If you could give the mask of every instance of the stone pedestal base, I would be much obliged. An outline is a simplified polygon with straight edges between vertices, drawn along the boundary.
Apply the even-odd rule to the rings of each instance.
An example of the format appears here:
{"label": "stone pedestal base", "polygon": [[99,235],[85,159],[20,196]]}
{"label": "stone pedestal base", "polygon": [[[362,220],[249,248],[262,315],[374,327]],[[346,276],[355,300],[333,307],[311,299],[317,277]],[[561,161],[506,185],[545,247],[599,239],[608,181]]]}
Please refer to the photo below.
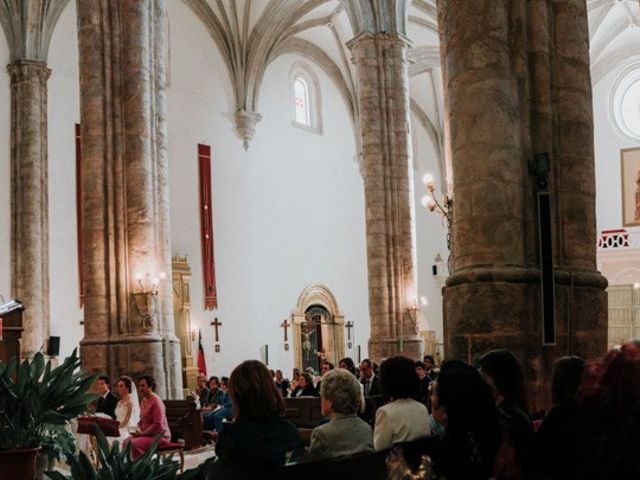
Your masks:
{"label": "stone pedestal base", "polygon": [[575,355],[590,359],[600,356],[607,350],[607,313],[606,280],[597,273],[574,275],[572,282],[567,273],[556,274],[556,345],[543,345],[540,310],[540,287],[535,270],[522,270],[511,279],[501,278],[496,268],[492,274],[495,281],[488,281],[488,277],[467,275],[463,282],[460,275],[450,277],[444,290],[444,318],[445,358],[472,362],[476,356],[492,349],[506,348],[512,351],[520,360],[528,383],[529,407],[532,412],[550,406],[550,382],[553,362],[562,356]]}
{"label": "stone pedestal base", "polygon": [[397,338],[371,338],[368,343],[369,358],[378,363],[382,359],[388,358],[399,355],[405,356],[414,360],[421,360],[424,352],[424,342],[422,338],[417,336],[406,336],[401,340]]}
{"label": "stone pedestal base", "polygon": [[105,340],[99,339],[82,341],[80,350],[83,367],[92,372],[102,372],[106,370],[113,383],[120,375],[129,375],[135,380],[144,374],[152,375],[156,381],[156,392],[162,399],[169,399],[182,398],[182,378],[179,343],[176,338],[162,338],[158,336],[134,336]]}

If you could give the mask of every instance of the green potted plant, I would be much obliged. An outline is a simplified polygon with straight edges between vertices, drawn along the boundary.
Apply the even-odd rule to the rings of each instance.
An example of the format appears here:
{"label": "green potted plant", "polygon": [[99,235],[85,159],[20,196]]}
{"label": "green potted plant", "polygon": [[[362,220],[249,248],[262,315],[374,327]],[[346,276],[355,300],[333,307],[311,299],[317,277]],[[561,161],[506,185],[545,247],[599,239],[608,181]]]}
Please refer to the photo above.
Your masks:
{"label": "green potted plant", "polygon": [[64,425],[70,420],[82,414],[88,405],[96,399],[96,395],[87,393],[96,376],[88,376],[80,368],[80,361],[76,350],[67,358],[57,368],[52,368],[51,360],[47,361],[41,353],[36,354],[32,360],[24,360],[19,366],[15,357],[6,364],[0,361],[0,479],[9,478],[17,480],[33,480],[35,473],[36,459],[42,446],[47,444],[54,426]]}
{"label": "green potted plant", "polygon": [[102,431],[97,427],[95,431],[97,447],[96,453],[99,465],[95,465],[84,452],[79,452],[79,456],[67,455],[67,462],[70,468],[70,475],[52,471],[45,474],[52,480],[205,480],[211,464],[215,462],[215,458],[211,458],[195,469],[188,470],[179,475],[180,464],[172,459],[163,459],[155,453],[158,443],[157,441],[152,444],[149,450],[135,460],[131,459],[131,443],[121,450],[118,441],[110,447]]}

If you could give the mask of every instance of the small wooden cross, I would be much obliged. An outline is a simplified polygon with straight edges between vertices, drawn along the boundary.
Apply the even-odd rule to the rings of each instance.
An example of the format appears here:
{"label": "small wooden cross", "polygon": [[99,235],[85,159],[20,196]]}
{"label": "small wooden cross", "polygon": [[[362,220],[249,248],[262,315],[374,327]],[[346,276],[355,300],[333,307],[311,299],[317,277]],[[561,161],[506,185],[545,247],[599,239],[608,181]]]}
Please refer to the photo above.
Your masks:
{"label": "small wooden cross", "polygon": [[290,324],[286,318],[280,326],[281,327],[284,329],[284,341],[285,343],[288,342],[288,329],[290,326]]}
{"label": "small wooden cross", "polygon": [[347,329],[348,333],[348,341],[351,341],[351,330],[354,326],[353,322],[352,321],[348,321],[345,325]]}
{"label": "small wooden cross", "polygon": [[214,322],[211,322],[211,325],[214,326],[215,330],[215,342],[218,342],[219,340],[219,334],[218,327],[222,326],[222,325],[221,321],[220,323],[217,317],[215,317],[214,320]]}

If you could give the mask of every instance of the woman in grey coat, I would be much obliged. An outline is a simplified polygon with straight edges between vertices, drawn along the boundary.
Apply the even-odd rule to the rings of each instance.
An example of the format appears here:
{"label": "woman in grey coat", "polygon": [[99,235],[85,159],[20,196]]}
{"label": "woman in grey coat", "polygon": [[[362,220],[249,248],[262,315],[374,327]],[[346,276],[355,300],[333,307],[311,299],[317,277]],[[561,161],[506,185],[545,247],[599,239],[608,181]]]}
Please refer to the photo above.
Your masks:
{"label": "woman in grey coat", "polygon": [[364,401],[361,387],[355,376],[346,370],[338,368],[330,371],[322,377],[321,388],[321,406],[323,415],[330,418],[330,422],[317,427],[313,430],[309,450],[309,459],[318,460],[369,452],[373,452],[373,436],[371,427],[356,415],[361,409]]}

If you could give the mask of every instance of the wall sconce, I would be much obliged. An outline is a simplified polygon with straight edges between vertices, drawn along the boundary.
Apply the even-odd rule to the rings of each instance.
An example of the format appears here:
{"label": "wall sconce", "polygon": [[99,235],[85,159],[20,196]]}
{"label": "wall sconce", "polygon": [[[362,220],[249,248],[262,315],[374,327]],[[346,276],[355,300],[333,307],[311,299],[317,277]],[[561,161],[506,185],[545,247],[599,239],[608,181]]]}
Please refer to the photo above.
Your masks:
{"label": "wall sconce", "polygon": [[[451,233],[452,219],[453,199],[445,194],[442,199],[442,201],[438,201],[435,191],[436,191],[433,174],[428,173],[423,176],[423,183],[425,184],[427,191],[427,195],[423,196],[421,202],[423,206],[431,212],[435,212],[441,215],[441,219],[443,223],[446,219],[447,233],[447,248],[450,253],[451,251]],[[451,272],[450,263],[450,257],[447,258],[447,270]]]}
{"label": "wall sconce", "polygon": [[449,220],[450,209],[452,206],[452,199],[450,199],[448,195],[444,194],[442,201],[438,201],[437,197],[435,193],[436,187],[435,189],[434,176],[428,173],[423,176],[423,182],[425,185],[428,193],[423,197],[421,202],[423,206],[432,212],[436,212],[441,215],[445,219]]}
{"label": "wall sconce", "polygon": [[418,298],[414,296],[412,299],[412,303],[407,308],[410,312],[417,313],[423,307],[428,305],[428,302],[425,296],[420,296],[419,301]]}
{"label": "wall sconce", "polygon": [[153,330],[157,316],[158,306],[158,289],[161,282],[166,276],[165,272],[160,272],[157,276],[147,273],[143,275],[138,272],[135,277],[138,286],[137,291],[132,292],[131,295],[136,310],[141,319],[140,325],[145,332],[149,332]]}

